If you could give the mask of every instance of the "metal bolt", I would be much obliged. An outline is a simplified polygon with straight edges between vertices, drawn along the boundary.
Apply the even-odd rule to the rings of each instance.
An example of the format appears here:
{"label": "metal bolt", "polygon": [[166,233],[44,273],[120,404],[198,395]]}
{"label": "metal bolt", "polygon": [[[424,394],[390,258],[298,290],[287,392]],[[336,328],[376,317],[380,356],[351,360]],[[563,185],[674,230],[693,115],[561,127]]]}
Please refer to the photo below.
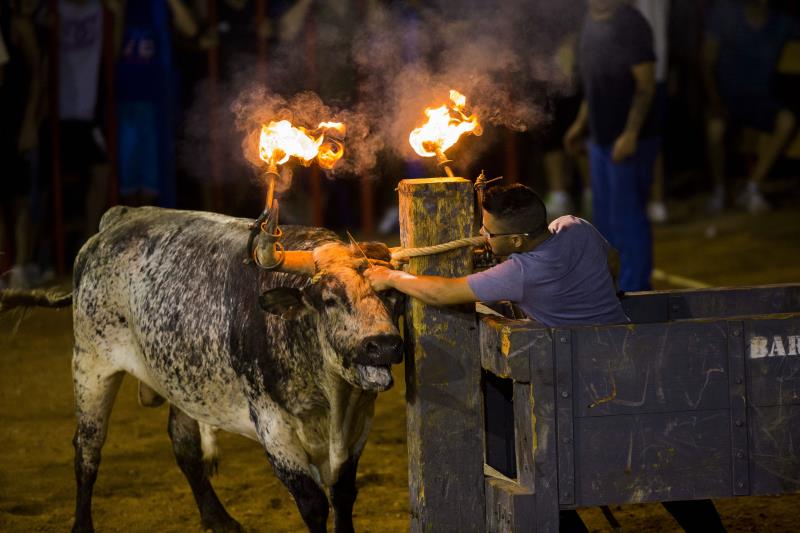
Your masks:
{"label": "metal bolt", "polygon": [[561,336],[560,338],[560,342],[562,343],[566,343],[567,342],[567,338],[565,336]]}
{"label": "metal bolt", "polygon": [[562,398],[566,398],[565,399],[569,397],[569,393],[566,391],[562,391],[561,394]]}
{"label": "metal bolt", "polygon": [[744,456],[743,452],[740,451],[736,453],[736,457],[739,459],[742,459]]}
{"label": "metal bolt", "polygon": [[737,487],[741,489],[742,488],[744,487],[744,483],[742,481],[738,481],[740,482],[737,482]]}
{"label": "metal bolt", "polygon": [[742,377],[739,377],[735,378],[735,383],[738,384],[742,384],[743,382],[743,381]]}
{"label": "metal bolt", "polygon": [[739,419],[735,420],[735,425],[738,427],[742,427],[743,425],[743,421]]}
{"label": "metal bolt", "polygon": [[737,329],[738,330],[734,330],[732,333],[734,337],[738,337],[740,335],[740,331]]}
{"label": "metal bolt", "polygon": [[570,496],[570,492],[566,491],[565,490],[562,494],[562,497],[567,498],[571,497]]}
{"label": "metal bolt", "polygon": [[673,311],[677,311],[679,308],[680,307],[679,304],[675,303],[673,303],[671,307]]}
{"label": "metal bolt", "polygon": [[570,438],[568,437],[564,437],[562,440],[563,443],[565,444],[569,444],[570,442]]}

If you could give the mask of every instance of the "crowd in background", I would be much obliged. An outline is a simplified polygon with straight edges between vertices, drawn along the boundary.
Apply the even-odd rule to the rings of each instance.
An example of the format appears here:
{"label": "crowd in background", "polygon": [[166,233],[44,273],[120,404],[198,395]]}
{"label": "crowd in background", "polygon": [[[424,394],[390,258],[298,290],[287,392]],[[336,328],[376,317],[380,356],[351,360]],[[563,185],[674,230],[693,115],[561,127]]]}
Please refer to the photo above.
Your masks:
{"label": "crowd in background", "polygon": [[[281,61],[280,47],[306,48],[307,65],[299,65],[293,86],[282,80],[283,91],[315,90],[324,101],[346,102],[357,98],[359,73],[354,64],[336,60],[376,0],[258,2],[245,0],[1,0],[0,9],[0,199],[0,286],[33,286],[51,280],[55,266],[53,211],[60,204],[69,257],[96,229],[101,215],[111,202],[220,211],[253,218],[261,211],[260,195],[250,179],[227,180],[219,190],[198,177],[198,166],[230,175],[251,173],[239,154],[213,149],[214,134],[194,138],[188,126],[205,106],[210,118],[221,102],[213,86],[236,77],[241,62],[263,62],[265,73]],[[646,199],[637,191],[642,216],[657,224],[669,221],[668,198],[704,194],[706,211],[717,214],[730,206],[756,215],[773,207],[763,185],[796,144],[800,64],[800,32],[797,2],[757,0],[588,0],[583,6],[622,3],[646,18],[656,82],[649,118],[642,125],[637,150],[648,149],[638,164],[648,167]],[[587,70],[596,59],[580,47],[592,22],[589,14],[552,47],[553,62],[574,80],[572,93],[546,96],[550,119],[538,130],[504,137],[471,166],[522,181],[545,193],[550,218],[570,212],[592,219],[603,230],[602,193],[602,162],[617,163],[616,138],[598,140],[598,124],[589,124],[594,142],[587,144],[579,123],[583,101],[599,107],[616,102],[615,85],[598,94],[586,86]],[[375,171],[378,229],[393,232],[396,178],[425,175],[418,162],[384,154]],[[358,229],[359,176],[324,182],[324,224],[336,228]],[[424,2],[386,1],[411,20]],[[742,134],[753,150],[740,158]],[[302,170],[295,192],[304,190]],[[745,178],[741,185],[726,177]],[[54,191],[54,174],[62,188]]]}

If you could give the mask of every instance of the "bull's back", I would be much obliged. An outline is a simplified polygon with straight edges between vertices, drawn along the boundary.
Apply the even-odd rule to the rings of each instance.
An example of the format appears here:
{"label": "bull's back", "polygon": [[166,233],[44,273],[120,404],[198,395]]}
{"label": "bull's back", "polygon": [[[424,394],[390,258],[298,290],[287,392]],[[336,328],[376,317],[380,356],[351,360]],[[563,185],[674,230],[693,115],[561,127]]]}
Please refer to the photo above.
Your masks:
{"label": "bull's back", "polygon": [[[75,316],[76,342],[93,343],[104,347],[119,366],[137,377],[196,418],[241,433],[249,426],[247,407],[240,381],[231,365],[230,340],[232,332],[244,328],[263,335],[264,319],[256,299],[264,286],[294,281],[283,274],[264,274],[251,264],[243,265],[250,221],[215,214],[144,207],[140,208],[113,208],[103,216],[100,233],[91,239],[79,253],[75,266]],[[287,231],[289,241],[295,240],[297,232]]]}

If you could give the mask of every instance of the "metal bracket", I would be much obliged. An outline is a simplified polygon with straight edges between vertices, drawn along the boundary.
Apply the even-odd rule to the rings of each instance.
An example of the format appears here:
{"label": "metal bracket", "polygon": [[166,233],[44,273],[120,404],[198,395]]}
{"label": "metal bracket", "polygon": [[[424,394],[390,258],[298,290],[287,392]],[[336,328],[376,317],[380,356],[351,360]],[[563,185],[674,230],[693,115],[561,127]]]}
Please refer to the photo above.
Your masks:
{"label": "metal bracket", "polygon": [[553,329],[553,336],[556,371],[557,449],[559,505],[572,505],[575,501],[575,475],[573,413],[573,398],[572,347],[572,333],[570,329]]}
{"label": "metal bracket", "polygon": [[743,321],[728,321],[727,328],[729,383],[731,427],[732,479],[732,494],[738,496],[750,494],[748,432],[744,338],[745,336]]}

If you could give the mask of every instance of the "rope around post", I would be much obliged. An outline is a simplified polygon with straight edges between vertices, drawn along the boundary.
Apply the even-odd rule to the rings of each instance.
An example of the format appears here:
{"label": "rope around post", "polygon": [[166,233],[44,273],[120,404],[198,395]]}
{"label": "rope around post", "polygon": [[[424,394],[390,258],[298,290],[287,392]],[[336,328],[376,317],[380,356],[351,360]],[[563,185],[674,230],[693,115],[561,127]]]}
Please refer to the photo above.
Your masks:
{"label": "rope around post", "polygon": [[393,262],[404,260],[414,257],[433,255],[468,246],[476,246],[485,243],[485,238],[481,236],[476,236],[456,240],[431,246],[412,248],[396,248],[392,249],[391,257]]}

